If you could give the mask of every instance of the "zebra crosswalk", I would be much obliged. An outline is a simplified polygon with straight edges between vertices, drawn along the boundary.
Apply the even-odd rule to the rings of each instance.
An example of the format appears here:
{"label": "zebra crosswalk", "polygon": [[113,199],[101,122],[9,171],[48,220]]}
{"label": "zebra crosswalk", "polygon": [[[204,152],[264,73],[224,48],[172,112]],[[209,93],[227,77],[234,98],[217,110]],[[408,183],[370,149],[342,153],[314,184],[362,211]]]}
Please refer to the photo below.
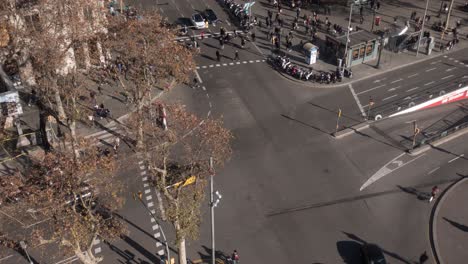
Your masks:
{"label": "zebra crosswalk", "polygon": [[121,138],[126,137],[128,133],[127,133],[123,127],[116,125],[111,125],[113,126],[106,127],[105,130],[100,131],[89,135],[85,136],[86,139],[94,139],[96,140],[98,145],[112,145],[117,137]]}

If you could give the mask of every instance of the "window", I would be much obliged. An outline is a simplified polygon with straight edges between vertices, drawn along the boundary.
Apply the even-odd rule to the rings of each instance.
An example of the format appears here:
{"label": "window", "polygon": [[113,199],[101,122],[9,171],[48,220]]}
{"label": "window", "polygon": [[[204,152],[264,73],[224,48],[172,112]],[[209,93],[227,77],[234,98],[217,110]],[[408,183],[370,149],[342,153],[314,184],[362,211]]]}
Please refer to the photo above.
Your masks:
{"label": "window", "polygon": [[41,30],[40,23],[39,15],[37,14],[34,14],[30,15],[24,16],[24,19],[26,24],[28,28],[28,29],[32,29],[37,31]]}
{"label": "window", "polygon": [[16,0],[16,7],[17,9],[26,8],[33,6],[37,4],[38,4],[38,0]]}
{"label": "window", "polygon": [[360,50],[359,54],[359,58],[363,58],[365,54],[365,47],[361,47]]}
{"label": "window", "polygon": [[353,55],[353,60],[357,60],[359,57],[359,49],[354,49],[352,53]]}
{"label": "window", "polygon": [[374,45],[373,44],[369,44],[368,46],[367,44],[366,51],[366,56],[371,56],[371,53],[372,55]]}
{"label": "window", "polygon": [[88,6],[84,8],[84,16],[88,21],[92,21],[93,19],[93,12],[91,7],[89,6]]}

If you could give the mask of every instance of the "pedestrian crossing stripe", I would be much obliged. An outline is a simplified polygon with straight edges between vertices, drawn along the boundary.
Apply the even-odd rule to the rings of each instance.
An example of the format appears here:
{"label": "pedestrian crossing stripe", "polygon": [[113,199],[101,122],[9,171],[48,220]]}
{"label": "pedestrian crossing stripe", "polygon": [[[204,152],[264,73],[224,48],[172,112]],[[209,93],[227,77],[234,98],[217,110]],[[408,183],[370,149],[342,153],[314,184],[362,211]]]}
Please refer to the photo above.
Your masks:
{"label": "pedestrian crossing stripe", "polygon": [[203,69],[217,67],[221,67],[232,66],[241,64],[254,63],[259,63],[267,61],[263,59],[264,60],[259,60],[239,61],[234,63],[234,62],[229,63],[215,64],[199,66],[196,67],[196,69]]}

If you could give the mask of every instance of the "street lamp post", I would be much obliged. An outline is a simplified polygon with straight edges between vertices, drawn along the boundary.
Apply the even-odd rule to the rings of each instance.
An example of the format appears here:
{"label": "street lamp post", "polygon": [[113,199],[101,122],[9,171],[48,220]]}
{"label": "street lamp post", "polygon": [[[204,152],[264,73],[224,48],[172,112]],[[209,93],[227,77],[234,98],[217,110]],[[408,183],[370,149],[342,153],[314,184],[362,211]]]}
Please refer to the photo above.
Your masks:
{"label": "street lamp post", "polygon": [[34,263],[31,259],[27,251],[27,246],[25,242],[24,241],[20,241],[20,246],[25,253],[27,257],[30,264],[34,264]]}
{"label": "street lamp post", "polygon": [[[211,156],[210,159],[209,163],[211,175],[210,176],[210,201],[211,221],[211,232],[212,252],[212,264],[215,264],[216,260],[215,251],[215,233],[214,214],[214,209],[218,204],[220,200],[222,197],[220,193],[218,191],[214,192],[214,185],[213,178],[214,176],[213,159]],[[217,197],[216,202],[214,199],[214,195],[218,196]]]}
{"label": "street lamp post", "polygon": [[427,12],[429,1],[430,0],[426,0],[426,5],[424,14],[421,28],[419,36],[417,43],[417,47],[416,56],[418,56],[419,52],[419,48],[421,40],[423,36],[424,27],[426,19]]}
{"label": "street lamp post", "polygon": [[[348,65],[346,64],[347,62],[346,58],[347,56],[348,50],[349,36],[351,24],[352,12],[354,3],[351,3],[350,8],[349,19],[347,31],[346,37],[345,50],[343,59],[344,61],[346,65],[346,68]],[[343,71],[344,73],[344,69],[343,67]]]}

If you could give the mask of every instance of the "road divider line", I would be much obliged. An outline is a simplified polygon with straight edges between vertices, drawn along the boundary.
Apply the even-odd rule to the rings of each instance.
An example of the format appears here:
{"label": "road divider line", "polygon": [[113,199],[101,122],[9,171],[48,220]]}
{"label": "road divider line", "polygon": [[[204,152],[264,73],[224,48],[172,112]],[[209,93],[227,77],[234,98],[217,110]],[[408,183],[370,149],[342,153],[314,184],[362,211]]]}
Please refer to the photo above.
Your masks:
{"label": "road divider line", "polygon": [[435,64],[439,62],[441,62],[441,60],[438,60],[430,63],[431,65]]}
{"label": "road divider line", "polygon": [[389,99],[397,96],[399,94],[395,94],[395,95],[390,96],[383,99],[381,100],[384,101],[385,101]]}
{"label": "road divider line", "polygon": [[410,75],[406,78],[410,78],[420,75],[418,73],[412,75]]}
{"label": "road divider line", "polygon": [[450,163],[464,156],[464,154],[462,154],[458,156],[447,162]]}
{"label": "road divider line", "polygon": [[424,86],[427,86],[432,84],[436,82],[435,81],[431,81],[431,82],[424,84]]}
{"label": "road divider line", "polygon": [[419,87],[418,86],[407,90],[406,92],[408,92],[418,89]]}
{"label": "road divider line", "polygon": [[199,83],[203,83],[203,82],[197,70],[195,70],[195,74],[197,79]]}
{"label": "road divider line", "polygon": [[447,72],[451,71],[457,68],[455,67],[451,68],[450,68],[445,71]]}
{"label": "road divider line", "polygon": [[402,79],[397,79],[399,80],[392,81],[391,84],[404,80]]}
{"label": "road divider line", "polygon": [[436,67],[429,69],[424,72],[429,72],[434,70],[438,68]]}
{"label": "road divider line", "polygon": [[376,87],[363,91],[360,92],[355,95],[358,95],[371,91],[385,86],[385,84],[381,84],[383,85],[380,85]]}
{"label": "road divider line", "polygon": [[455,75],[451,75],[441,78],[442,80],[453,77]]}
{"label": "road divider line", "polygon": [[398,86],[396,87],[391,88],[387,91],[394,91],[402,86]]}
{"label": "road divider line", "polygon": [[433,169],[427,174],[429,175],[433,173],[439,169],[441,168],[439,167],[437,167]]}
{"label": "road divider line", "polygon": [[352,86],[352,84],[349,84],[349,88],[357,104],[362,116],[365,117],[366,117],[364,110],[357,95],[356,94]]}

